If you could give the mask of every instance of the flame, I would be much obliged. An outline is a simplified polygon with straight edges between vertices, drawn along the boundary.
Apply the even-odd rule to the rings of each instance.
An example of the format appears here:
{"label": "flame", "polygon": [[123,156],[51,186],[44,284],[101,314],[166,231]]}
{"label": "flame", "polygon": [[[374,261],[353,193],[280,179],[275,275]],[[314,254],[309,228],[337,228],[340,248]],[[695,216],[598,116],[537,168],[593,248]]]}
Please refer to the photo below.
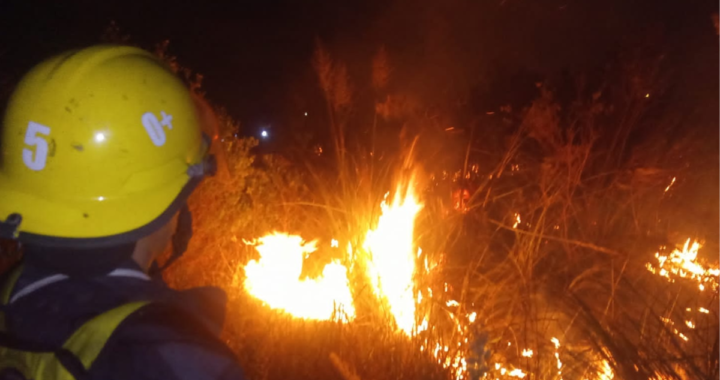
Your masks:
{"label": "flame", "polygon": [[[693,281],[697,283],[698,289],[702,292],[708,287],[716,292],[720,286],[720,269],[716,266],[709,264],[704,260],[698,258],[698,253],[702,247],[697,241],[693,241],[691,245],[688,238],[681,250],[677,248],[667,255],[656,252],[657,266],[650,263],[646,264],[647,269],[651,272],[665,278],[670,282],[674,282],[678,279]],[[675,327],[675,322],[668,318],[659,318],[668,326],[670,331],[685,342],[690,341],[689,337]],[[690,329],[695,329],[696,325],[692,320],[685,320],[685,326]],[[703,307],[699,307],[698,312],[705,314],[710,314],[709,310]],[[684,311],[691,312],[694,309],[687,307]]]}
{"label": "flame", "polygon": [[[299,236],[275,232],[245,244],[254,245],[261,259],[250,261],[245,268],[246,277],[245,288],[251,295],[261,300],[272,308],[282,310],[298,318],[320,320],[335,319],[340,309],[348,321],[354,318],[353,300],[348,283],[347,268],[338,262],[333,262],[325,266],[321,276],[313,279],[300,279],[304,257],[317,250],[317,241],[307,243]],[[413,295],[413,276],[415,272],[415,253],[413,235],[415,217],[422,206],[417,200],[412,180],[407,186],[399,186],[390,206],[384,200],[381,204],[382,214],[375,229],[367,232],[364,247],[370,255],[368,262],[369,274],[376,296],[387,301],[398,328],[410,336],[415,326],[415,299]],[[348,243],[347,252],[351,260],[355,259],[352,245]],[[331,239],[330,248],[338,248],[341,244],[335,239]]]}
{"label": "flame", "polygon": [[446,302],[446,306],[451,307],[455,307],[460,306],[459,302],[458,302],[454,300],[450,300]]}
{"label": "flame", "polygon": [[[389,192],[380,204],[381,214],[374,229],[363,232],[364,238],[360,251],[348,243],[346,248],[348,261],[353,269],[361,261],[357,268],[365,268],[375,296],[386,305],[399,333],[411,338],[429,329],[429,315],[418,313],[429,305],[441,302],[461,313],[460,302],[448,298],[448,283],[444,284],[444,292],[435,292],[430,288],[419,290],[414,288],[416,279],[430,272],[438,264],[430,265],[425,255],[423,265],[415,265],[423,262],[422,251],[414,242],[414,226],[416,217],[423,206],[417,197],[415,184],[412,178],[407,184],[398,186],[390,199]],[[245,267],[246,276],[245,287],[249,294],[259,299],[272,308],[284,311],[296,317],[305,319],[351,321],[355,316],[346,267],[337,262],[326,264],[322,276],[312,279],[300,279],[304,259],[318,248],[315,240],[306,244],[301,237],[275,232],[250,242],[260,254],[260,259],[251,261]],[[469,343],[468,321],[473,324],[477,317],[477,312],[456,315],[452,312],[447,311],[459,337],[457,344],[452,345],[426,337],[418,349],[433,356],[437,363],[450,371],[456,380],[465,380],[468,366],[464,351]],[[509,375],[521,378],[526,376],[520,369],[509,371]],[[332,238],[329,249],[339,248],[342,243]]]}
{"label": "flame", "polygon": [[558,375],[561,380],[562,378],[562,367],[563,365],[560,358],[559,353],[560,342],[557,338],[553,337],[551,340],[555,348],[555,350],[554,355],[556,359],[556,363],[558,371]]}
{"label": "flame", "polygon": [[614,373],[608,361],[607,360],[603,360],[602,362],[602,366],[599,373],[598,374],[598,378],[601,380],[613,380],[614,378]]}
{"label": "flame", "polygon": [[413,180],[406,186],[399,185],[389,206],[385,199],[381,204],[382,213],[374,230],[368,231],[363,246],[370,255],[369,270],[369,276],[375,293],[378,297],[387,301],[390,311],[399,329],[409,336],[411,335],[415,324],[415,302],[413,288],[413,277],[415,273],[415,266],[416,252],[413,235],[415,218],[422,206],[417,199],[414,190]]}
{"label": "flame", "polygon": [[527,375],[524,371],[518,368],[514,368],[510,370],[504,367],[499,363],[495,363],[495,370],[500,372],[500,376],[507,376],[521,378],[525,378]]}
{"label": "flame", "polygon": [[296,317],[305,319],[326,320],[334,319],[347,320],[354,318],[354,310],[351,293],[348,284],[346,267],[336,262],[325,265],[321,277],[300,279],[304,257],[317,249],[317,241],[306,242],[299,236],[275,232],[260,238],[255,242],[245,242],[254,246],[260,256],[260,260],[251,260],[245,267],[246,279],[244,285],[248,293],[261,300],[272,308],[282,310]]}
{"label": "flame", "polygon": [[712,266],[705,263],[697,258],[701,245],[696,241],[690,244],[691,239],[687,239],[681,251],[677,248],[667,256],[656,252],[655,256],[659,265],[646,264],[646,268],[651,272],[667,279],[671,282],[675,282],[676,278],[682,278],[696,281],[700,291],[704,291],[708,284],[714,291],[718,291],[718,278],[720,275],[720,269],[716,266]]}

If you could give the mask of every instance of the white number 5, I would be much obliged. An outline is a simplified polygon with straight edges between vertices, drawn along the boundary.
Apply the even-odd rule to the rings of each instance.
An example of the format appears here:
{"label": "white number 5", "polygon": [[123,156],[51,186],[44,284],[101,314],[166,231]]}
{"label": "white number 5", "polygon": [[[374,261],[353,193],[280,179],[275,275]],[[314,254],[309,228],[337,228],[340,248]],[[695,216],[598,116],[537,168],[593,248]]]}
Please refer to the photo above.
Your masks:
{"label": "white number 5", "polygon": [[48,144],[46,140],[39,136],[40,135],[48,136],[50,133],[50,128],[30,120],[24,139],[25,144],[35,147],[35,152],[29,149],[25,148],[22,153],[25,165],[32,170],[37,171],[44,169],[46,163],[48,148]]}

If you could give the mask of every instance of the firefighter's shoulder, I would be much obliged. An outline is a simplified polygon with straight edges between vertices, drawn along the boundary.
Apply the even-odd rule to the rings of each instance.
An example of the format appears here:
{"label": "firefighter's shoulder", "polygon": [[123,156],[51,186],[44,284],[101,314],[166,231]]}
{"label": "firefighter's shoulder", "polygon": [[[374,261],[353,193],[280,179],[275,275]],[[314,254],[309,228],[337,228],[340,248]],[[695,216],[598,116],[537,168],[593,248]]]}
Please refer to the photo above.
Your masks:
{"label": "firefighter's shoulder", "polygon": [[217,379],[224,380],[245,378],[234,354],[222,342],[219,337],[195,316],[171,304],[160,302],[152,302],[144,306],[123,320],[109,339],[89,372],[90,379],[163,379],[174,380]]}

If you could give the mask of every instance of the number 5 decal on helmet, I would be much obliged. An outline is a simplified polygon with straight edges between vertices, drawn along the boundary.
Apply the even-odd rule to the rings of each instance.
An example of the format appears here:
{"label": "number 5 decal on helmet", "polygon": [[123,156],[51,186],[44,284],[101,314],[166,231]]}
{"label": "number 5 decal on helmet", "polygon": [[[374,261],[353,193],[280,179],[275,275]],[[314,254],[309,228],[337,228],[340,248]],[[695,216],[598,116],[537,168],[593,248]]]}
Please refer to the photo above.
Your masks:
{"label": "number 5 decal on helmet", "polygon": [[50,133],[50,128],[35,122],[30,121],[27,128],[24,140],[25,144],[35,148],[34,152],[27,148],[23,149],[22,154],[25,165],[32,170],[37,171],[44,169],[46,163],[48,148],[48,142],[39,135],[43,135],[48,136]]}
{"label": "number 5 decal on helmet", "polygon": [[163,111],[161,112],[162,120],[160,120],[151,112],[147,112],[142,115],[142,123],[155,146],[163,146],[166,141],[166,136],[163,127],[164,126],[168,127],[168,129],[172,129],[172,115],[168,115]]}

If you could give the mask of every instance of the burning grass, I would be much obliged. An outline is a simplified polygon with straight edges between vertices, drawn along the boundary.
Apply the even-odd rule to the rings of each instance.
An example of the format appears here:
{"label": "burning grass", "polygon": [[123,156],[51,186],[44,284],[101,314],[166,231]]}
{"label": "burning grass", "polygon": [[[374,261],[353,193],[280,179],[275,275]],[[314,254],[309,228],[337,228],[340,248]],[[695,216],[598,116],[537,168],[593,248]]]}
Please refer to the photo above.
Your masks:
{"label": "burning grass", "polygon": [[[232,299],[226,335],[253,378],[350,378],[354,379],[453,378],[547,378],[552,379],[679,378],[684,379],[706,377],[718,363],[711,358],[717,329],[717,305],[716,268],[697,260],[699,245],[688,244],[668,255],[653,257],[649,251],[637,253],[604,237],[588,217],[579,218],[590,225],[573,226],[572,218],[561,214],[566,200],[559,194],[543,197],[540,207],[519,209],[514,203],[505,220],[485,215],[483,230],[467,218],[477,218],[478,203],[471,203],[468,212],[443,216],[439,206],[427,192],[423,201],[411,186],[400,184],[397,191],[380,198],[373,208],[369,198],[328,190],[324,203],[287,199],[276,208],[315,215],[301,224],[290,219],[286,231],[298,231],[299,235],[263,234],[288,221],[278,213],[254,228],[257,235],[243,234],[213,256],[220,262],[195,264],[217,275],[211,281],[228,289]],[[601,199],[583,198],[585,211],[600,219],[604,198],[619,195],[600,191]],[[570,231],[582,228],[591,239],[578,240]],[[669,272],[679,276],[677,281],[669,283]],[[564,173],[550,169],[541,175]],[[697,284],[709,285],[703,292]],[[270,167],[281,172],[287,167]]]}
{"label": "burning grass", "polygon": [[[176,287],[213,283],[226,289],[231,299],[225,335],[252,379],[313,378],[376,379],[675,379],[718,378],[718,268],[708,257],[717,256],[717,240],[702,248],[690,240],[669,253],[660,247],[683,243],[688,235],[705,233],[701,223],[681,223],[695,185],[707,180],[702,173],[683,173],[655,167],[664,163],[646,159],[642,142],[626,149],[628,122],[642,117],[644,104],[629,95],[623,116],[612,114],[607,100],[593,93],[563,111],[545,89],[527,110],[505,117],[514,123],[501,146],[468,146],[463,168],[454,174],[436,172],[420,175],[420,167],[432,167],[434,157],[421,156],[424,135],[379,162],[374,140],[368,149],[346,147],[347,95],[337,105],[336,91],[350,91],[345,71],[333,74],[333,62],[318,59],[317,65],[323,70],[334,139],[321,158],[298,165],[275,155],[253,157],[248,141],[234,140],[225,145],[230,175],[209,180],[192,199],[200,230],[191,244],[191,253],[168,277]],[[492,152],[480,159],[469,154],[473,149]],[[450,187],[460,188],[458,199],[451,199]]]}

